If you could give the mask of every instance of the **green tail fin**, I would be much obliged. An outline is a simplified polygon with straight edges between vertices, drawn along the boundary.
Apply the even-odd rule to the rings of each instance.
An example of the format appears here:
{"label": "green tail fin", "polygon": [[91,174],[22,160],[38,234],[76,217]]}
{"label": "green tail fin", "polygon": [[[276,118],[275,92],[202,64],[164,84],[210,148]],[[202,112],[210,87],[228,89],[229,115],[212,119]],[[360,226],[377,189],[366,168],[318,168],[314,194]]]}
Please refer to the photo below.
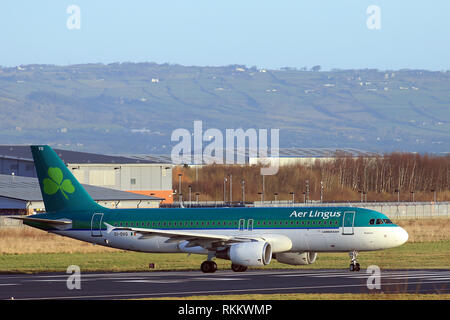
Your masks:
{"label": "green tail fin", "polygon": [[80,183],[75,178],[63,162],[50,146],[31,146],[31,149],[42,194],[46,210],[49,213],[61,211],[81,211],[97,209],[101,207],[91,197]]}

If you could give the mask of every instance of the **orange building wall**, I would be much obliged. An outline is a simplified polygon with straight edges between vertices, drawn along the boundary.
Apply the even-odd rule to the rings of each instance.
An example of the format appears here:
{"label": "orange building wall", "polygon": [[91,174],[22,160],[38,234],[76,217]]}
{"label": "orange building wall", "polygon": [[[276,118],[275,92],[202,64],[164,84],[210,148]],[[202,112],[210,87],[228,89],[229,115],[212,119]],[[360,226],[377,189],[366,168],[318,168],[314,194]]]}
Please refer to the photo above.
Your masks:
{"label": "orange building wall", "polygon": [[152,196],[166,199],[161,202],[162,203],[166,203],[170,204],[173,203],[173,191],[171,190],[167,190],[147,191],[137,190],[139,191],[134,190],[136,191],[126,191],[129,192],[144,195],[148,196]]}

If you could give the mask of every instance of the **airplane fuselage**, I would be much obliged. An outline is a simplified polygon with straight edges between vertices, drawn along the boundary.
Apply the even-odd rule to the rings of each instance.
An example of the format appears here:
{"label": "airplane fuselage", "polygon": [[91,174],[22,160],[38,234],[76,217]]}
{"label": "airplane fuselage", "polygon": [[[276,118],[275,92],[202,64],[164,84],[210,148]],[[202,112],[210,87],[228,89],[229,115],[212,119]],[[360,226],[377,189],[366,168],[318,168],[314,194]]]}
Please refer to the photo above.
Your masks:
{"label": "airplane fuselage", "polygon": [[[159,236],[143,237],[139,232],[126,230],[128,228],[153,229],[202,233],[263,239],[269,241],[274,237],[285,237],[291,244],[281,245],[279,252],[286,252],[286,247],[291,252],[337,252],[381,250],[398,246],[406,242],[408,235],[402,228],[394,224],[381,212],[355,207],[267,207],[263,208],[208,208],[158,209],[108,209],[98,212],[69,213],[73,224],[64,230],[45,227],[48,231],[81,240],[111,247],[133,251],[166,253],[187,252],[207,254],[208,250],[201,247],[183,247],[183,241],[169,240],[169,237]],[[67,219],[64,213],[51,214],[52,219]],[[107,232],[107,225],[115,227],[111,232]],[[278,252],[275,246],[274,253]],[[30,224],[39,227],[34,223]]]}

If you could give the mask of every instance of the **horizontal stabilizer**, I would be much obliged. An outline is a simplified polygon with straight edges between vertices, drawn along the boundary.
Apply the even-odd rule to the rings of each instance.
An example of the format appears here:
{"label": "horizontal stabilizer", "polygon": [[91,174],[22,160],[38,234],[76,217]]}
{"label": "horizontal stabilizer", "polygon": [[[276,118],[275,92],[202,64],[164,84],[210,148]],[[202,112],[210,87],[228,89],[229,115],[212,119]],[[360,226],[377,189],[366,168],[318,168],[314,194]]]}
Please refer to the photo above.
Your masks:
{"label": "horizontal stabilizer", "polygon": [[40,223],[49,225],[58,229],[66,229],[71,227],[72,223],[72,221],[68,219],[60,219],[56,220],[50,219],[35,218],[28,216],[9,216],[8,218],[19,220],[21,220],[25,223],[27,222],[36,223]]}

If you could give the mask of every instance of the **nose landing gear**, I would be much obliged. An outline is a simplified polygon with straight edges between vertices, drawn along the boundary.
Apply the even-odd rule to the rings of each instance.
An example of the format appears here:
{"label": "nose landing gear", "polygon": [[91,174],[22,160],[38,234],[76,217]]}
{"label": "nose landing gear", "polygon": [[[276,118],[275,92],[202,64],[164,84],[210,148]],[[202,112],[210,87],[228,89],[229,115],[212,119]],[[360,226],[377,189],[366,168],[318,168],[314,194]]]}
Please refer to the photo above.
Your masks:
{"label": "nose landing gear", "polygon": [[356,258],[358,254],[359,253],[355,250],[351,252],[350,251],[349,255],[351,259],[350,267],[350,271],[360,271],[360,265],[357,261]]}

